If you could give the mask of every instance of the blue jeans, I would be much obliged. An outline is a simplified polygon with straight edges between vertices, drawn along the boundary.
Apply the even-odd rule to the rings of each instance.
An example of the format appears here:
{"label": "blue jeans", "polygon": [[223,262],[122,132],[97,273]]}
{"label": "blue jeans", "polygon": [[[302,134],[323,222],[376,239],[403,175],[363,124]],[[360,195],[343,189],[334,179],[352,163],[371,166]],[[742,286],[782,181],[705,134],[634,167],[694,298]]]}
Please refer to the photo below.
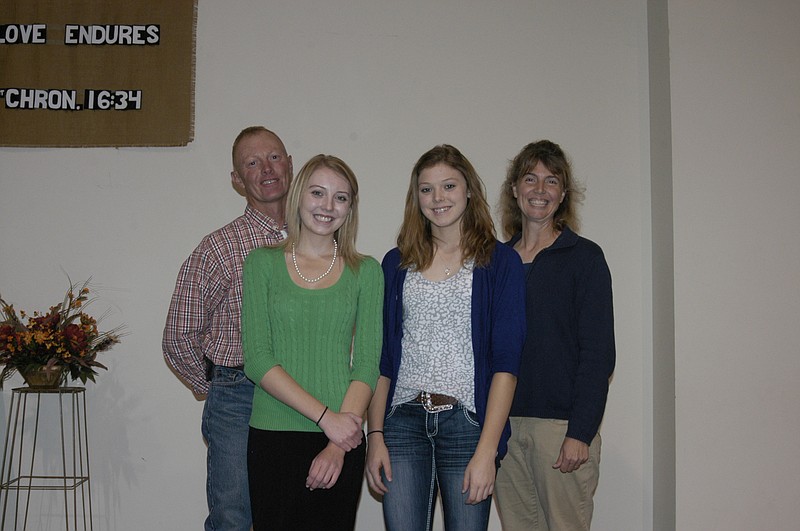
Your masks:
{"label": "blue jeans", "polygon": [[477,417],[459,404],[449,411],[428,414],[421,404],[409,402],[391,408],[384,424],[384,439],[389,452],[393,481],[386,483],[389,492],[384,495],[383,505],[384,521],[388,531],[431,531],[437,493],[441,492],[445,529],[451,531],[485,531],[488,526],[491,503],[491,497],[475,505],[466,504],[468,493],[461,493],[465,470],[476,449],[481,432]]}
{"label": "blue jeans", "polygon": [[202,433],[208,446],[207,459],[207,499],[209,514],[205,521],[205,531],[250,531],[251,517],[247,469],[247,444],[254,386],[241,370],[218,366],[214,370],[210,389],[204,407],[202,422]]}

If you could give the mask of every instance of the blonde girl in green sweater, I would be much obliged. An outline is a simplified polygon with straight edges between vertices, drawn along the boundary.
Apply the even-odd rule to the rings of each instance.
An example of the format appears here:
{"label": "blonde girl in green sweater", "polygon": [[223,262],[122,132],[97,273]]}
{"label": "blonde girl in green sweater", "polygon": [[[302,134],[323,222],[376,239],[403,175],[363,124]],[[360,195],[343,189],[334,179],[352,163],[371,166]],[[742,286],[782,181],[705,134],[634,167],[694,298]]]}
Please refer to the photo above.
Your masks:
{"label": "blonde girl in green sweater", "polygon": [[[279,246],[254,250],[245,261],[243,280],[242,336],[246,375],[256,383],[248,444],[248,470],[254,529],[353,529],[363,477],[365,450],[362,422],[377,381],[382,329],[383,276],[377,260],[357,253],[355,243],[358,218],[358,183],[351,169],[339,158],[319,154],[306,163],[291,186],[287,203],[288,238]],[[267,173],[260,184],[267,189],[272,184]]]}

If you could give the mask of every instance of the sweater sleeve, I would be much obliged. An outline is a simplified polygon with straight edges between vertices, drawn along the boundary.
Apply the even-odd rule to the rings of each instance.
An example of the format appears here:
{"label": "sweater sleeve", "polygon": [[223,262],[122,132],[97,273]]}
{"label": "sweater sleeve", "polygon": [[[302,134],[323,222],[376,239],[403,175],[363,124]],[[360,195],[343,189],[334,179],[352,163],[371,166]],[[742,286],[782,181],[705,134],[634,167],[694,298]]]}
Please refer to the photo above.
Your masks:
{"label": "sweater sleeve", "polygon": [[524,288],[524,271],[520,257],[516,252],[498,242],[496,255],[494,288],[492,294],[491,313],[492,324],[491,331],[492,373],[505,372],[517,375],[519,370],[520,358],[526,331],[525,297]]}
{"label": "sweater sleeve", "polygon": [[351,376],[351,380],[364,382],[374,390],[378,377],[378,371],[383,329],[382,309],[383,295],[383,275],[379,265],[375,259],[368,257],[362,261],[357,274],[358,278],[358,302],[355,326]]}
{"label": "sweater sleeve", "polygon": [[589,444],[598,430],[604,413],[609,386],[609,379],[614,370],[615,360],[615,348],[611,274],[601,250],[588,262],[585,274],[579,282],[576,294],[578,329],[579,359],[574,387],[575,391],[572,413],[569,419],[567,436]]}
{"label": "sweater sleeve", "polygon": [[244,263],[243,276],[243,295],[241,324],[242,342],[245,372],[249,379],[258,385],[268,371],[277,364],[272,347],[270,319],[268,319],[266,302],[269,296],[271,282],[269,280],[273,261],[267,249],[256,249],[249,254]]}
{"label": "sweater sleeve", "polygon": [[399,290],[398,281],[400,257],[399,249],[395,248],[386,253],[381,265],[384,279],[383,320],[383,338],[380,363],[380,374],[392,380],[394,385],[395,373],[395,361],[392,354],[400,340],[400,328],[398,304]]}

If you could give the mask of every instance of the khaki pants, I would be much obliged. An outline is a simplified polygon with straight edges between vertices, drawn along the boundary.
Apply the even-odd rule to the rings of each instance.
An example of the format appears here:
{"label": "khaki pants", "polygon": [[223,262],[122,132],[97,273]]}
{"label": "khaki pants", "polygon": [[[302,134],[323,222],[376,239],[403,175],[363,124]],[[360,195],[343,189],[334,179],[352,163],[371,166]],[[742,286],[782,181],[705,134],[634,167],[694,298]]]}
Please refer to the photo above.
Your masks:
{"label": "khaki pants", "polygon": [[508,453],[502,461],[497,476],[494,495],[502,525],[504,531],[573,531],[590,529],[593,510],[593,496],[598,486],[601,439],[599,434],[595,436],[589,448],[589,460],[576,471],[571,473],[564,473],[552,468],[558,457],[567,429],[567,420],[511,417],[512,434],[509,444]]}

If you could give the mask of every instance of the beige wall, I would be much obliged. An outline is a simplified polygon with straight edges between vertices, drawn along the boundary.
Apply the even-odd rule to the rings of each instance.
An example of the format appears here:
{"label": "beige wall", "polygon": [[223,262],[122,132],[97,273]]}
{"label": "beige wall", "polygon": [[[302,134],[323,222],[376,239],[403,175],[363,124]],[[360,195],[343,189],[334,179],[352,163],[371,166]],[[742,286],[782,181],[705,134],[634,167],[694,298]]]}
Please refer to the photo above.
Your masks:
{"label": "beige wall", "polygon": [[[230,142],[241,127],[260,122],[280,132],[298,167],[318,151],[339,155],[352,165],[362,183],[361,249],[379,257],[391,246],[398,226],[410,167],[424,150],[444,141],[460,147],[483,175],[493,203],[507,162],[527,141],[546,137],[561,143],[572,155],[577,175],[585,181],[584,233],[604,246],[614,280],[619,359],[603,429],[603,461],[594,530],[652,529],[653,485],[662,480],[653,471],[654,404],[652,261],[647,6],[642,0],[564,1],[320,1],[220,3],[200,0],[197,49],[196,140],[189,147],[161,149],[0,149],[0,293],[21,308],[45,308],[57,299],[66,279],[93,276],[102,298],[96,309],[111,308],[108,325],[127,322],[131,334],[104,359],[111,369],[88,388],[96,529],[200,529],[204,515],[204,450],[199,424],[202,407],[168,370],[160,355],[160,334],[178,266],[203,235],[238,215],[244,204],[229,185]],[[788,330],[797,311],[797,237],[778,240],[767,233],[773,227],[797,227],[797,99],[798,45],[790,24],[798,12],[788,0],[752,14],[743,1],[723,16],[688,2],[669,2],[670,22],[681,37],[671,50],[675,157],[675,219],[678,424],[678,529],[727,529],[772,501],[776,515],[796,494],[797,459],[791,454],[798,421],[781,417],[797,399],[797,327]],[[357,527],[365,531],[380,528],[380,506],[365,493]],[[712,525],[720,509],[733,515],[727,526]],[[762,492],[769,493],[763,504],[744,504]],[[760,149],[745,153],[744,139],[755,141]],[[768,197],[779,209],[756,208]],[[46,499],[40,513],[58,509]],[[5,412],[9,392],[0,393]],[[746,38],[752,22],[759,31]]]}
{"label": "beige wall", "polygon": [[797,407],[800,402],[800,241],[800,41],[800,4],[793,0],[772,0],[763,2],[670,0],[674,166],[677,462],[677,530],[708,530],[797,529],[794,507],[800,497],[800,459],[797,454],[800,423]]}

